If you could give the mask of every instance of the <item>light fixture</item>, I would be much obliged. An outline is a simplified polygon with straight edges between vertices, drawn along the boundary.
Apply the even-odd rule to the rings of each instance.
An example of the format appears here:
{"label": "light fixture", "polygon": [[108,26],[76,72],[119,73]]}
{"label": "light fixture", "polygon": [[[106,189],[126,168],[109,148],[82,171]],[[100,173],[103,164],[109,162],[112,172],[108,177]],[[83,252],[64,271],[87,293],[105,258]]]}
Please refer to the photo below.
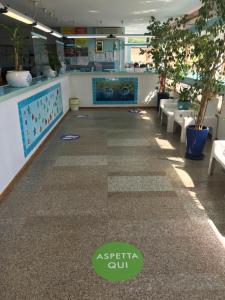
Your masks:
{"label": "light fixture", "polygon": [[[58,38],[62,38],[63,36],[62,34],[53,30],[47,26],[38,22],[31,18],[11,8],[0,3],[0,13],[1,13],[9,17],[13,18],[17,20],[25,23],[31,25],[36,28],[47,33],[51,33],[54,36]],[[33,2],[35,5],[40,2],[37,1],[34,1]]]}
{"label": "light fixture", "polygon": [[4,6],[1,2],[0,4],[0,13],[1,13],[7,16],[22,22],[26,24],[30,25],[34,23],[34,20],[31,18],[11,8],[7,6]]}
{"label": "light fixture", "polygon": [[47,33],[51,33],[52,31],[53,30],[48,27],[38,22],[34,22],[36,23],[33,23],[33,26],[38,29]]}
{"label": "light fixture", "polygon": [[107,35],[97,35],[93,34],[91,35],[85,34],[87,35],[81,35],[78,34],[74,35],[66,35],[65,37],[69,39],[89,39],[94,38],[99,39],[103,39],[107,38]]}
{"label": "light fixture", "polygon": [[56,37],[59,38],[63,38],[63,35],[61,33],[54,31],[52,31],[51,34]]}
{"label": "light fixture", "polygon": [[42,39],[47,40],[47,37],[36,33],[37,32],[32,32],[31,31],[32,39]]}
{"label": "light fixture", "polygon": [[94,14],[98,14],[100,12],[97,10],[89,10],[89,12]]}
{"label": "light fixture", "polygon": [[128,37],[143,38],[148,38],[151,36],[140,34],[124,34],[122,35],[116,35],[116,38],[123,38]]}

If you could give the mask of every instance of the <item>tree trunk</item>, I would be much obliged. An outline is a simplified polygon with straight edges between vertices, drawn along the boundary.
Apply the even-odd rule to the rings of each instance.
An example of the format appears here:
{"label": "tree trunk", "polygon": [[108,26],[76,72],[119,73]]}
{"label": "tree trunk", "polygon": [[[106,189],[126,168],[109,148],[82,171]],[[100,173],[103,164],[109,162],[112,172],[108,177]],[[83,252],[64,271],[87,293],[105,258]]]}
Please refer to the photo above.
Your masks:
{"label": "tree trunk", "polygon": [[165,74],[161,74],[160,77],[160,92],[165,92],[166,88],[166,75]]}
{"label": "tree trunk", "polygon": [[16,48],[14,48],[15,63],[15,70],[18,71],[19,71],[19,56],[18,52]]}
{"label": "tree trunk", "polygon": [[173,85],[173,90],[176,94],[177,89],[177,85],[176,81]]}
{"label": "tree trunk", "polygon": [[209,93],[210,92],[207,91],[203,92],[200,106],[200,107],[197,118],[196,123],[196,129],[198,130],[202,130],[203,126],[204,119],[206,112],[208,104],[210,97]]}

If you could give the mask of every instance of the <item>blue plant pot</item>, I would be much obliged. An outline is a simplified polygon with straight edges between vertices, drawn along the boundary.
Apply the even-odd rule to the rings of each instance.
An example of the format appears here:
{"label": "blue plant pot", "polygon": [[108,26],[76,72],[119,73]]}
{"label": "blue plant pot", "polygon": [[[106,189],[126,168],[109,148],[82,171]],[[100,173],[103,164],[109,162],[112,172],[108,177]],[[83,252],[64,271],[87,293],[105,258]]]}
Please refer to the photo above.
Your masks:
{"label": "blue plant pot", "polygon": [[177,105],[179,110],[188,110],[190,108],[191,102],[187,101],[178,101],[178,104]]}
{"label": "blue plant pot", "polygon": [[186,135],[187,135],[186,154],[186,158],[188,158],[194,160],[199,160],[203,159],[204,156],[203,153],[202,154],[206,142],[209,131],[209,128],[204,126],[202,130],[196,130],[194,125],[192,125],[187,127]]}

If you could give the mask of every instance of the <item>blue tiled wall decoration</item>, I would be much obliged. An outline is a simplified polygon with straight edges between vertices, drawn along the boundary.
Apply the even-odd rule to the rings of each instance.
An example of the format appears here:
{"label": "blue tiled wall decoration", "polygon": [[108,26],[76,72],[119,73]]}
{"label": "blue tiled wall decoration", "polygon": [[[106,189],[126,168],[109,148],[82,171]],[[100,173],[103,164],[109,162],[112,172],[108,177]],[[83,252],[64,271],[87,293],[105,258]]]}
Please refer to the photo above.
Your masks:
{"label": "blue tiled wall decoration", "polygon": [[93,98],[93,103],[99,105],[104,104],[137,104],[138,92],[138,78],[126,78],[117,77],[113,78],[92,78]]}
{"label": "blue tiled wall decoration", "polygon": [[55,85],[36,94],[18,103],[18,107],[20,122],[21,132],[25,157],[27,157],[29,154],[35,147],[43,138],[47,133],[54,125],[57,121],[63,114],[62,96],[61,87],[60,83]]}

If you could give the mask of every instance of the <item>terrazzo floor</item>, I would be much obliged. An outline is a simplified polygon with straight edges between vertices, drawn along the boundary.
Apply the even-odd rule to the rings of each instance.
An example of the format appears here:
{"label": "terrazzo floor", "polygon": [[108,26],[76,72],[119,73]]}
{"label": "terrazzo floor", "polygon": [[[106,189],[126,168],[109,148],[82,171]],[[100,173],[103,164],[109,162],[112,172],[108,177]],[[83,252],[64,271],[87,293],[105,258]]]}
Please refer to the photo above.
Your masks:
{"label": "terrazzo floor", "polygon": [[[213,177],[207,177],[207,170],[211,145],[208,140],[204,161],[192,161],[184,159],[185,145],[179,144],[179,133],[167,134],[165,128],[160,126],[155,110],[144,110],[139,114],[133,114],[124,109],[84,109],[80,112],[89,116],[88,118],[78,118],[71,112],[56,130],[9,195],[5,197],[0,206],[0,300],[139,300],[162,299],[181,300],[186,299],[221,300],[225,299],[225,173],[217,164]],[[130,243],[138,247],[144,255],[144,267],[137,277],[127,281],[115,283],[100,278],[91,267],[91,257],[97,247],[112,241],[120,241]],[[82,137],[76,141],[60,141],[60,135],[73,133],[78,134]]]}

